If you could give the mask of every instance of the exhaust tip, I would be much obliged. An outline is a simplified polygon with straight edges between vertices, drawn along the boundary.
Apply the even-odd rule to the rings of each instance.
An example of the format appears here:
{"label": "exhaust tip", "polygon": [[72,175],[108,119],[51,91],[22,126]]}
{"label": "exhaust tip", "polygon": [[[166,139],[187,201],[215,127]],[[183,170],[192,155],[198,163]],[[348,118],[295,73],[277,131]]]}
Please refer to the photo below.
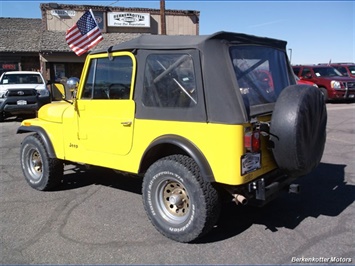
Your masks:
{"label": "exhaust tip", "polygon": [[233,194],[234,199],[233,200],[237,205],[239,204],[246,205],[248,202],[247,197],[246,199],[243,195],[239,194]]}

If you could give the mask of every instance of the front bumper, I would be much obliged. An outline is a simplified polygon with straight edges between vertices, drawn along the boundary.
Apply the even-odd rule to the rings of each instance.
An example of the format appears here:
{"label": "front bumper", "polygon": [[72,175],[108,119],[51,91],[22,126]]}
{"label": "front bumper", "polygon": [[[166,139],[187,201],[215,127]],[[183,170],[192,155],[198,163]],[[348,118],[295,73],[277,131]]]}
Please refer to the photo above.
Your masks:
{"label": "front bumper", "polygon": [[36,113],[37,110],[44,105],[50,102],[50,98],[49,97],[45,97],[31,96],[24,97],[18,96],[20,97],[15,97],[1,98],[0,101],[0,112],[1,112],[7,116],[12,115],[27,114],[31,114]]}
{"label": "front bumper", "polygon": [[355,99],[355,90],[351,89],[352,90],[335,90],[331,95],[330,93],[329,98],[336,100],[337,99],[341,100],[344,99]]}

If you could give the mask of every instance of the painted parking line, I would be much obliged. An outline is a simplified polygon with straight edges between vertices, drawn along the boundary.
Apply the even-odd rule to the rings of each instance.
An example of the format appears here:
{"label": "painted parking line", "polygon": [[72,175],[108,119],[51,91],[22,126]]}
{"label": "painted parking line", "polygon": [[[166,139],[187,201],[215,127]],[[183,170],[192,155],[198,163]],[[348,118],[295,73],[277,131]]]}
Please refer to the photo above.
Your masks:
{"label": "painted parking line", "polygon": [[345,140],[330,136],[327,136],[326,139],[327,142],[331,141],[334,142],[338,142],[349,145],[354,145],[354,141],[350,140]]}
{"label": "painted parking line", "polygon": [[327,109],[328,111],[339,110],[351,109],[355,109],[355,105],[338,106],[331,106],[327,105]]}

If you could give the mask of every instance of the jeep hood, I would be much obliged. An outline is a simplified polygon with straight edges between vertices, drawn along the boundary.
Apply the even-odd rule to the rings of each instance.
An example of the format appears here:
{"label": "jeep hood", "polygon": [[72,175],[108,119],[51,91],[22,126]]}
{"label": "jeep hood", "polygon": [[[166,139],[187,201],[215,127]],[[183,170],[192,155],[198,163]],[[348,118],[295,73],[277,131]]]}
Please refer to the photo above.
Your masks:
{"label": "jeep hood", "polygon": [[62,123],[63,119],[63,114],[65,110],[72,106],[68,103],[64,101],[60,101],[62,102],[53,102],[49,104],[47,104],[40,108],[38,112],[38,118],[49,122]]}

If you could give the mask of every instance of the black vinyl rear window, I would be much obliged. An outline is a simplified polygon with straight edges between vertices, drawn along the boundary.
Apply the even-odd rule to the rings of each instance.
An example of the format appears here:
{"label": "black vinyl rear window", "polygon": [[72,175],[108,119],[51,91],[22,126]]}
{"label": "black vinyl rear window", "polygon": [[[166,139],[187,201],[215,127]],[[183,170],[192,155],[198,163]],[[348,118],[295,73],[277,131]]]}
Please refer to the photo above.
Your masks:
{"label": "black vinyl rear window", "polygon": [[240,91],[243,97],[245,104],[250,107],[277,102],[276,100],[281,91],[290,84],[288,72],[287,58],[283,51],[269,47],[244,45],[230,47],[230,54]]}

